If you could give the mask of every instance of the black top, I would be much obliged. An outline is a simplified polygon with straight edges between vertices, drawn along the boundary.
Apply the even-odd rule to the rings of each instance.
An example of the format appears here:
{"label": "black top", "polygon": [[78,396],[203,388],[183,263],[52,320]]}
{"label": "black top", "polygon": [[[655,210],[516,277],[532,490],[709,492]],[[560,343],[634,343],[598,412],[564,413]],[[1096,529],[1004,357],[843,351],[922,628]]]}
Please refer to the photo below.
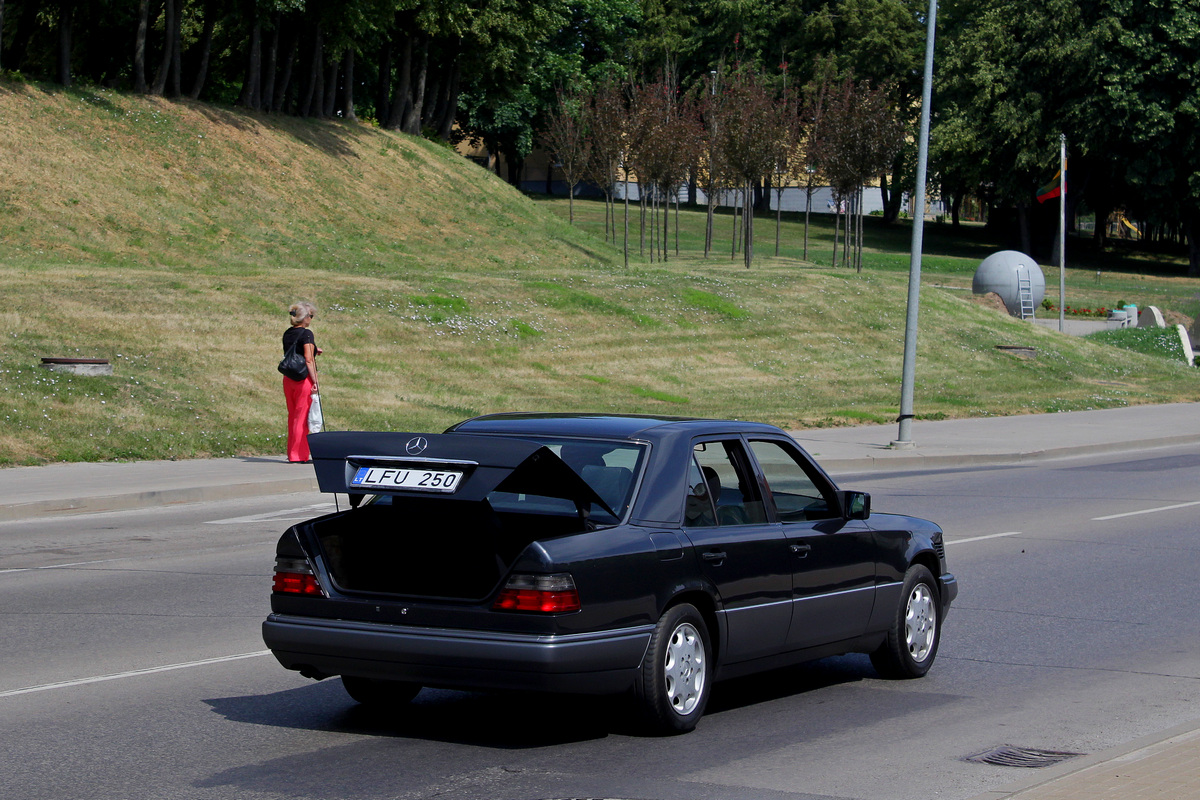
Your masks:
{"label": "black top", "polygon": [[314,357],[316,348],[314,334],[310,329],[299,326],[294,326],[287,329],[284,333],[282,339],[283,347],[283,351],[285,355],[293,344],[295,344],[296,351],[302,355],[304,354],[303,348],[304,344],[313,344],[314,348]]}

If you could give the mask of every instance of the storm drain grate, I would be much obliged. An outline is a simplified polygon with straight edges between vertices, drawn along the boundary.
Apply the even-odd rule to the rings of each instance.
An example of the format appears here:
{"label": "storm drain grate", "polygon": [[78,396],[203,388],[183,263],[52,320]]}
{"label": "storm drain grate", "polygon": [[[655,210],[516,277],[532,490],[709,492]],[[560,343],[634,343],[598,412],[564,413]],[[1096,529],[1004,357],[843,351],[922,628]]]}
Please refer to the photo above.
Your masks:
{"label": "storm drain grate", "polygon": [[1075,752],[1057,751],[1007,745],[1003,745],[984,752],[967,757],[965,761],[1013,767],[1030,768],[1040,768],[1054,765],[1084,754]]}

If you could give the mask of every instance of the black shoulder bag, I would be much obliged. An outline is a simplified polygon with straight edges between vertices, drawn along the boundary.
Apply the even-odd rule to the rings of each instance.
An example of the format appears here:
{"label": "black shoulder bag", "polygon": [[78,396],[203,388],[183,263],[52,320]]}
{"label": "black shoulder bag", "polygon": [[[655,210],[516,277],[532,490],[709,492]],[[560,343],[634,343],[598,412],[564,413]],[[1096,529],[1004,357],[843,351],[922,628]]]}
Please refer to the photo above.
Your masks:
{"label": "black shoulder bag", "polygon": [[278,371],[287,377],[297,381],[303,380],[308,374],[307,364],[302,353],[297,352],[296,347],[299,341],[298,337],[288,349],[278,365]]}

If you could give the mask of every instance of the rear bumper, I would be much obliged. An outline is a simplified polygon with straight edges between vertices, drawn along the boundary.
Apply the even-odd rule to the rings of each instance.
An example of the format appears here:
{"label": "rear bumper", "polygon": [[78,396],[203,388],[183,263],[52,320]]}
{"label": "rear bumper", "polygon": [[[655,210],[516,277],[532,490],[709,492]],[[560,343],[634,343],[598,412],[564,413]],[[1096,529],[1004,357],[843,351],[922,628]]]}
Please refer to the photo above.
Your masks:
{"label": "rear bumper", "polygon": [[618,693],[632,686],[655,626],[651,625],[592,633],[555,636],[425,628],[271,614],[263,624],[263,640],[283,666],[314,677],[342,675],[409,681],[424,685],[457,688],[531,690],[597,694]]}

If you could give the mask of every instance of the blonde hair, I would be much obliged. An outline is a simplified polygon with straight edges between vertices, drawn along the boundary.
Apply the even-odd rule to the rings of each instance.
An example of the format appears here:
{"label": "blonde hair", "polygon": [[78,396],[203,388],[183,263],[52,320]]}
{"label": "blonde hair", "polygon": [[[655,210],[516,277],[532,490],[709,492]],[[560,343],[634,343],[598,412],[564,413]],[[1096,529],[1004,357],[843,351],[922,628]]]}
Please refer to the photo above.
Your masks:
{"label": "blonde hair", "polygon": [[310,316],[314,315],[317,309],[312,303],[301,301],[290,306],[289,311],[292,326],[297,326]]}

